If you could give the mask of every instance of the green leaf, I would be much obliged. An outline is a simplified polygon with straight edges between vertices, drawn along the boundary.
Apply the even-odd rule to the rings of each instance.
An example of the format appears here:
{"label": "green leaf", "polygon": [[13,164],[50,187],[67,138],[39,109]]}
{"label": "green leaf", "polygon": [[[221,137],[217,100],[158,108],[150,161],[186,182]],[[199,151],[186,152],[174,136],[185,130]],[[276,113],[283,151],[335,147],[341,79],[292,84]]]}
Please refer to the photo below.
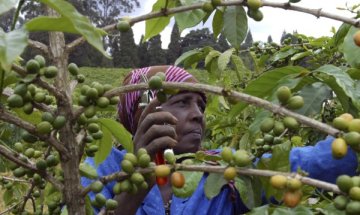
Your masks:
{"label": "green leaf", "polygon": [[303,97],[304,101],[304,106],[300,109],[295,112],[308,116],[313,116],[319,113],[320,113],[322,106],[323,102],[330,97],[332,92],[328,86],[322,83],[313,83],[315,84],[304,86],[299,95]]}
{"label": "green leaf", "polygon": [[[290,168],[289,161],[289,154],[291,149],[291,145],[290,141],[285,141],[287,142],[274,146],[273,151],[271,158],[261,158],[257,165],[257,169],[269,170],[285,172],[289,172]],[[261,177],[260,179],[263,185],[263,187],[267,198],[273,197],[279,201],[282,199],[283,195],[283,191],[275,189],[271,186],[269,182],[269,178]]]}
{"label": "green leaf", "polygon": [[303,58],[312,54],[312,51],[304,51],[306,52],[301,52],[294,55],[290,58],[291,61],[295,61]]}
{"label": "green leaf", "polygon": [[[86,41],[99,51],[106,57],[110,57],[104,49],[103,45],[102,36],[107,34],[103,30],[99,29],[92,25],[90,21],[87,17],[82,15],[77,11],[73,5],[66,1],[60,0],[42,0],[40,1],[53,9],[62,16],[58,19],[53,20],[47,19],[49,21],[55,25],[60,25],[57,27],[52,27],[45,23],[46,19],[38,18],[38,19],[31,20],[25,24],[25,28],[30,31],[44,31],[55,30],[59,31],[76,33],[82,35]],[[39,24],[37,25],[31,22]]]}
{"label": "green leaf", "polygon": [[259,109],[255,114],[255,118],[249,127],[249,130],[250,134],[254,136],[256,133],[260,132],[260,126],[263,120],[268,117],[271,116],[272,113],[264,109]]}
{"label": "green leaf", "polygon": [[66,206],[65,206],[62,208],[61,215],[68,215],[68,211]]}
{"label": "green leaf", "polygon": [[11,67],[11,65],[23,51],[27,45],[27,41],[28,37],[27,32],[23,29],[18,29],[7,33],[3,32],[1,28],[0,29],[0,65],[5,71],[9,71]]}
{"label": "green leaf", "polygon": [[243,61],[240,56],[234,55],[234,53],[231,57],[231,63],[235,66],[235,70],[238,80],[238,81],[242,81],[246,74],[251,74],[251,71],[245,66]]}
{"label": "green leaf", "polygon": [[206,66],[215,58],[219,56],[220,56],[220,52],[216,50],[213,50],[209,52],[207,56],[206,54],[205,61],[205,66]]}
{"label": "green leaf", "polygon": [[6,189],[2,196],[3,201],[7,206],[12,204],[18,201],[15,197],[14,199],[14,190],[12,189]]}
{"label": "green leaf", "polygon": [[229,6],[225,9],[224,16],[224,30],[223,32],[225,36],[232,46],[236,48],[237,49],[239,49],[241,44],[244,40],[247,34],[248,30],[247,16],[245,11],[243,7],[241,6]]}
{"label": "green leaf", "polygon": [[282,59],[287,58],[287,57],[292,55],[296,53],[297,52],[299,51],[293,48],[289,48],[291,49],[287,49],[286,51],[282,51],[276,52],[270,60],[275,62]]}
{"label": "green leaf", "polygon": [[219,56],[218,61],[218,66],[221,71],[225,70],[227,66],[230,61],[230,59],[232,55],[235,50],[234,48],[231,48],[227,50]]}
{"label": "green leaf", "polygon": [[273,146],[272,151],[272,156],[269,165],[269,170],[279,171],[284,172],[289,172],[290,170],[289,158],[289,154],[291,149],[291,146],[290,141],[289,141],[284,142],[284,143]]}
{"label": "green leaf", "polygon": [[[196,10],[192,10],[185,12],[176,14],[175,17],[176,22],[179,28],[179,30],[181,33],[184,29],[188,28],[193,27],[200,23],[206,15],[206,14],[203,10],[199,9],[194,9]],[[198,2],[198,0],[183,0],[181,5],[188,6]]]}
{"label": "green leaf", "polygon": [[347,70],[347,72],[352,79],[360,80],[360,69],[351,68]]}
{"label": "green leaf", "polygon": [[220,193],[222,187],[227,184],[227,181],[224,179],[223,174],[215,173],[210,173],[206,180],[204,187],[206,197],[209,199],[211,199],[216,196]]}
{"label": "green leaf", "polygon": [[80,163],[79,167],[79,171],[80,175],[86,177],[90,179],[94,179],[98,178],[98,175],[96,169],[90,165],[86,163]]}
{"label": "green leaf", "polygon": [[223,13],[224,15],[223,11],[216,9],[216,11],[214,15],[212,25],[214,38],[217,38],[222,31],[224,26]]}
{"label": "green leaf", "polygon": [[[274,89],[278,87],[280,83],[283,83],[281,79],[289,79],[295,75],[300,73],[301,71],[306,70],[302,67],[294,66],[290,66],[286,67],[280,68],[268,71],[249,83],[242,93],[244,93],[261,98],[267,96],[272,93]],[[231,110],[229,114],[230,117],[234,117],[238,115],[244,108],[249,105],[244,103],[240,102],[234,106]]]}
{"label": "green leaf", "polygon": [[184,198],[190,197],[197,188],[198,185],[204,173],[200,172],[181,171],[180,171],[184,176],[186,180],[185,181],[185,185],[181,188],[172,187],[173,192],[175,196],[179,197]]}
{"label": "green leaf", "polygon": [[33,124],[37,124],[41,122],[41,115],[42,115],[40,111],[34,110],[34,112],[33,113],[29,115],[24,113],[23,109],[21,108],[17,108],[13,109],[16,113],[18,117],[24,120]]}
{"label": "green leaf", "polygon": [[350,110],[351,104],[349,100],[350,98],[352,102],[359,110],[360,108],[360,92],[356,91],[355,85],[355,81],[344,71],[340,68],[336,67],[332,65],[324,65],[314,71],[314,76],[321,80],[329,86],[335,93],[346,111]]}
{"label": "green leaf", "polygon": [[304,214],[308,215],[312,215],[313,213],[309,208],[302,206],[298,206],[294,208],[283,208],[279,207],[274,210],[272,214],[273,215],[300,215]]}
{"label": "green leaf", "polygon": [[269,205],[267,204],[265,205],[260,207],[254,208],[248,213],[246,214],[251,215],[267,215],[269,214],[268,209],[269,209]]}
{"label": "green leaf", "polygon": [[0,15],[15,7],[17,4],[18,0],[1,0],[0,3]]}
{"label": "green leaf", "polygon": [[86,215],[93,215],[94,211],[92,206],[91,203],[90,197],[87,195],[85,198],[85,205]]}
{"label": "green leaf", "polygon": [[[173,15],[167,15],[169,16],[164,16],[157,18],[149,19],[145,21],[145,32],[144,41],[145,41],[159,34],[169,23],[172,16]],[[165,5],[165,4],[167,0],[159,0],[153,5],[152,10],[152,12],[159,11],[166,6]],[[168,1],[168,8],[174,7],[176,2],[177,1]]]}
{"label": "green leaf", "polygon": [[75,34],[79,34],[79,33],[75,27],[69,19],[65,17],[48,17],[42,16],[44,17],[37,17],[26,23],[26,28],[31,31],[45,31],[43,30],[50,31],[55,31],[71,33]]}
{"label": "green leaf", "polygon": [[103,162],[109,154],[111,151],[113,145],[111,135],[112,135],[110,131],[105,126],[101,126],[101,129],[103,133],[103,137],[99,140],[95,141],[95,142],[99,147],[98,151],[95,153],[94,162],[95,160],[95,165],[97,165]]}
{"label": "green leaf", "polygon": [[235,180],[235,186],[238,191],[243,202],[246,206],[247,208],[251,209],[261,204],[261,185],[258,178],[246,176],[242,176],[240,177],[236,177]]}
{"label": "green leaf", "polygon": [[344,57],[348,64],[355,68],[360,68],[360,48],[354,44],[353,36],[359,29],[355,27],[351,27],[348,32],[344,39],[344,41],[342,47],[341,46],[343,54],[344,52]]}
{"label": "green leaf", "polygon": [[344,39],[348,32],[351,26],[350,24],[343,23],[339,28],[337,32],[336,33],[333,38],[334,38],[334,43],[337,47],[338,46],[343,43]]}
{"label": "green leaf", "polygon": [[346,215],[346,212],[345,211],[341,211],[335,208],[334,203],[330,203],[332,204],[328,204],[324,207],[321,207],[320,210],[321,210],[320,212],[325,215]]}
{"label": "green leaf", "polygon": [[129,152],[133,153],[134,149],[134,146],[132,140],[132,136],[123,126],[123,125],[112,119],[104,118],[102,118],[97,121],[101,124],[102,127],[106,128],[119,143]]}
{"label": "green leaf", "polygon": [[47,183],[44,190],[44,194],[45,198],[44,202],[46,203],[55,202],[59,202],[57,201],[61,200],[62,195],[60,191],[55,188],[51,183]]}
{"label": "green leaf", "polygon": [[190,58],[194,57],[196,55],[201,54],[201,51],[200,51],[196,49],[195,50],[191,50],[182,54],[175,62],[175,65],[178,65],[187,59]]}

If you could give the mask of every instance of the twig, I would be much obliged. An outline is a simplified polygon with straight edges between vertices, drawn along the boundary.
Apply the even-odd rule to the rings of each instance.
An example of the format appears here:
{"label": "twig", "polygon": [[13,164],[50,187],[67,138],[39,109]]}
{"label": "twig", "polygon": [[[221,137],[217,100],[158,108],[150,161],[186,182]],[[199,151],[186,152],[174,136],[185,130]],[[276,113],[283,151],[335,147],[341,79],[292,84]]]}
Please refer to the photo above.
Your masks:
{"label": "twig", "polygon": [[3,215],[9,213],[9,212],[23,202],[21,201],[17,203],[6,209],[5,211],[1,212],[0,211],[0,215]]}
{"label": "twig", "polygon": [[[221,95],[232,98],[239,101],[259,107],[261,107],[274,113],[284,116],[290,116],[294,118],[298,121],[303,124],[311,127],[335,137],[339,135],[340,131],[328,125],[315,120],[297,113],[291,111],[281,106],[272,103],[266,100],[255,97],[247,94],[234,91],[228,91],[223,88],[204,84],[185,83],[163,82],[163,89],[176,89],[192,91],[199,92],[206,92],[214,94]],[[142,84],[132,85],[127,85],[122,87],[116,88],[104,94],[104,96],[110,97],[124,93],[137,90],[143,90],[148,89],[147,84],[143,83]]]}
{"label": "twig", "polygon": [[0,108],[0,120],[13,124],[28,131],[30,133],[36,136],[41,140],[50,144],[58,151],[62,154],[63,158],[66,159],[68,158],[68,152],[64,145],[52,136],[40,134],[36,132],[36,130],[35,126],[13,115],[7,111],[5,111],[1,106]]}
{"label": "twig", "polygon": [[[242,168],[236,167],[238,175],[242,175],[253,176],[270,177],[276,175],[282,175],[290,177],[294,177],[300,180],[302,183],[336,193],[342,193],[337,186],[337,185],[329,183],[308,177],[302,176],[296,173],[289,173],[276,171],[266,170],[262,170],[247,168]],[[224,173],[224,170],[228,167],[224,166],[213,166],[195,165],[191,165],[177,164],[175,165],[167,165],[172,169],[187,171],[207,172],[212,173]],[[104,184],[108,183],[115,180],[120,181],[125,179],[129,177],[128,173],[122,172],[118,172],[116,173],[102,177],[99,180]],[[138,169],[137,172],[144,174],[148,173],[153,172],[155,167],[147,167],[149,168]],[[90,190],[90,185],[82,190],[82,196],[85,196]]]}
{"label": "twig", "polygon": [[23,201],[23,202],[20,208],[20,212],[21,212],[23,211],[28,200],[31,196],[31,192],[32,194],[34,187],[35,189],[35,183],[33,182],[32,181],[31,186],[28,191],[26,195],[24,196]]}
{"label": "twig", "polygon": [[28,169],[32,171],[38,171],[38,170],[33,164],[25,162],[19,159],[15,153],[11,151],[4,147],[5,146],[0,145],[0,154],[9,160],[17,164],[18,165]]}
{"label": "twig", "polygon": [[32,102],[33,106],[34,107],[39,110],[51,113],[53,116],[54,114],[54,110],[52,109],[48,106],[42,103]]}
{"label": "twig", "polygon": [[[356,27],[360,27],[360,21],[352,18],[344,17],[338,15],[323,11],[322,9],[313,9],[302,7],[287,3],[279,3],[266,1],[262,0],[262,5],[265,6],[277,8],[281,8],[287,10],[291,10],[305,13],[313,15],[317,17],[324,17],[339,21],[350,24]],[[201,9],[203,3],[197,3],[187,6],[181,6],[173,8],[167,8],[166,15],[169,15],[188,11],[197,9]],[[131,25],[139,22],[159,17],[164,16],[164,11],[157,11],[146,14],[131,18],[130,23]],[[66,45],[66,51],[69,53],[74,50],[77,46],[85,42],[84,36],[77,39]],[[224,1],[219,5],[223,6],[246,5],[246,2],[243,0],[233,0],[231,1]],[[102,30],[107,31],[111,31],[116,29],[116,23],[104,27]]]}
{"label": "twig", "polygon": [[26,180],[15,178],[3,176],[0,176],[3,180],[12,181],[13,182],[26,183],[30,184],[31,182]]}
{"label": "twig", "polygon": [[18,165],[28,169],[32,171],[37,173],[52,184],[53,184],[56,189],[61,190],[63,189],[63,185],[59,182],[52,176],[50,175],[45,171],[41,171],[36,168],[34,164],[28,163],[25,162],[19,159],[18,158],[15,153],[5,148],[4,146],[0,145],[0,155],[17,164]]}
{"label": "twig", "polygon": [[38,41],[36,41],[29,39],[28,41],[28,45],[31,47],[38,49],[44,53],[46,55],[50,54],[49,53],[49,51],[48,46]]}
{"label": "twig", "polygon": [[317,17],[317,18],[324,17],[335,20],[350,24],[356,27],[360,27],[360,23],[359,20],[351,18],[345,17],[327,12],[323,11],[321,8],[315,9],[308,8],[300,6],[293,4],[283,3],[271,2],[264,0],[263,0],[261,5],[265,6],[277,8],[281,8],[287,10],[291,10],[305,13],[313,15]]}

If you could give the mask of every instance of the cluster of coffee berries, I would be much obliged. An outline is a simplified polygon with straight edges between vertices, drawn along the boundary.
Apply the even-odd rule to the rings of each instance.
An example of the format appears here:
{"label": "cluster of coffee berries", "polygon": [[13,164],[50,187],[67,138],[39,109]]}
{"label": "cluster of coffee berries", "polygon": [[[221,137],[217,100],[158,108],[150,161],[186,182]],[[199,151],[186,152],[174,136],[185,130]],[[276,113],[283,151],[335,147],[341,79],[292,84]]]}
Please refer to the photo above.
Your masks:
{"label": "cluster of coffee berries", "polygon": [[58,68],[54,66],[51,66],[45,67],[46,65],[46,61],[44,57],[40,55],[37,55],[33,58],[35,59],[30,59],[26,64],[26,70],[27,74],[38,75],[43,76],[48,79],[51,79],[56,77],[58,73]]}
{"label": "cluster of coffee berries", "polygon": [[16,84],[14,88],[13,94],[8,97],[7,99],[7,103],[9,108],[22,108],[25,114],[29,114],[33,113],[34,107],[34,103],[39,104],[44,103],[42,104],[48,105],[52,104],[54,100],[52,96],[45,90],[36,87],[32,84],[21,80],[17,83]]}
{"label": "cluster of coffee berries", "polygon": [[156,96],[157,100],[161,103],[163,103],[167,101],[168,95],[172,95],[178,93],[178,90],[164,89],[162,88],[163,84],[166,78],[165,73],[161,72],[157,72],[155,75],[149,78],[148,85],[150,90],[156,91]]}
{"label": "cluster of coffee berries", "polygon": [[74,63],[70,63],[67,68],[70,74],[74,77],[75,77],[78,82],[79,83],[83,83],[85,80],[85,76],[81,74],[79,74],[79,70],[78,66]]}
{"label": "cluster of coffee berries", "polygon": [[343,157],[347,154],[348,149],[348,145],[349,146],[356,151],[360,151],[360,119],[354,119],[352,115],[347,113],[343,113],[345,114],[342,114],[338,117],[334,118],[332,125],[336,128],[346,133],[343,134],[339,137],[333,140],[332,145],[332,154],[334,158],[339,159]]}
{"label": "cluster of coffee berries", "polygon": [[233,151],[230,147],[224,147],[221,152],[221,159],[230,165],[225,169],[224,174],[224,178],[229,181],[234,180],[237,174],[236,172],[236,168],[233,166],[241,167],[245,167],[250,165],[251,163],[251,158],[248,152],[244,150],[238,150],[234,152]]}
{"label": "cluster of coffee berries", "polygon": [[130,30],[131,28],[130,18],[128,17],[124,17],[120,19],[117,24],[116,27],[120,32],[126,32]]}
{"label": "cluster of coffee berries", "polygon": [[84,112],[85,118],[89,118],[93,117],[96,113],[96,107],[101,108],[106,108],[110,105],[114,105],[118,103],[120,98],[116,97],[112,97],[110,100],[109,98],[104,96],[105,95],[103,94],[112,89],[112,86],[108,84],[103,85],[97,82],[93,82],[89,85],[85,85],[87,84],[82,85],[80,89],[81,94],[78,99],[78,104],[86,108]]}
{"label": "cluster of coffee berries", "polygon": [[204,2],[202,6],[202,10],[207,13],[209,13],[213,12],[214,9],[219,6],[222,2],[222,0],[211,0],[211,2]]}
{"label": "cluster of coffee berries", "polygon": [[304,103],[303,97],[298,95],[292,95],[291,90],[286,86],[282,86],[277,89],[276,94],[277,98],[282,106],[284,106],[289,109],[292,110],[301,109],[299,108],[303,107]]}
{"label": "cluster of coffee berries", "polygon": [[284,122],[276,120],[272,117],[267,117],[262,121],[260,125],[260,129],[262,133],[263,136],[261,138],[257,138],[255,141],[255,145],[256,145],[258,150],[262,150],[265,152],[269,151],[272,147],[274,145],[281,144],[283,141],[283,137],[286,127],[284,123]]}
{"label": "cluster of coffee berries", "polygon": [[296,178],[291,177],[287,177],[283,175],[275,175],[270,178],[270,183],[273,188],[280,190],[284,190],[283,201],[286,206],[291,207],[296,207],[300,202],[302,197],[302,193],[301,188],[302,184],[300,180]]}
{"label": "cluster of coffee berries", "polygon": [[355,176],[351,177],[347,175],[341,175],[337,177],[336,183],[338,187],[345,195],[338,195],[334,200],[334,206],[339,210],[345,210],[347,215],[348,214],[360,214],[360,178],[359,176]]}
{"label": "cluster of coffee berries", "polygon": [[262,4],[261,0],[247,0],[247,4],[248,8],[247,15],[251,18],[256,21],[261,21],[263,18],[263,14],[260,10],[259,8],[263,5]]}

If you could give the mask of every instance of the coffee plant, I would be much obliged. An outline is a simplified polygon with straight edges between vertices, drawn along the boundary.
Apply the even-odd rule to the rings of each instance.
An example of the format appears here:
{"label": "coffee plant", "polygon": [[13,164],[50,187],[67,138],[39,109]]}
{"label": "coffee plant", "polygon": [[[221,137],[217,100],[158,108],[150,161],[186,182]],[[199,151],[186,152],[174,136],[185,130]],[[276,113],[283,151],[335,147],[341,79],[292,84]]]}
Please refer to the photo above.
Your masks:
{"label": "coffee plant", "polygon": [[[0,90],[1,94],[0,113],[1,124],[0,149],[1,161],[4,160],[6,169],[0,177],[0,185],[6,207],[0,213],[27,214],[92,214],[95,207],[103,213],[112,213],[118,206],[119,202],[113,199],[106,199],[101,192],[107,183],[115,182],[113,193],[118,194],[125,192],[132,194],[149,188],[148,180],[155,177],[169,181],[173,186],[173,194],[182,197],[188,197],[193,193],[204,172],[209,172],[205,186],[205,194],[210,199],[216,196],[224,185],[232,183],[239,192],[245,205],[250,209],[250,214],[262,214],[273,212],[278,214],[301,213],[307,214],[360,213],[360,176],[340,175],[335,184],[307,177],[307,173],[301,170],[291,173],[288,159],[291,148],[310,145],[329,135],[336,137],[332,143],[332,154],[335,159],[340,159],[348,153],[349,147],[356,152],[360,152],[360,75],[360,57],[359,4],[344,9],[353,13],[353,18],[339,17],[325,11],[297,6],[297,0],[281,3],[257,0],[220,0],[202,1],[156,0],[151,13],[136,17],[124,17],[101,29],[95,27],[68,2],[63,0],[38,0],[37,2],[46,8],[47,16],[36,17],[6,33],[0,29]],[[145,41],[163,31],[173,16],[181,30],[192,27],[209,19],[213,13],[212,28],[215,38],[222,32],[232,47],[222,53],[210,47],[187,51],[175,61],[186,68],[195,67],[199,62],[203,62],[207,71],[209,84],[166,83],[160,73],[146,83],[116,88],[96,82],[84,84],[85,79],[76,64],[67,61],[69,54],[81,44],[87,42],[108,58],[102,42],[107,33],[116,31],[127,32],[135,23],[144,22],[146,26]],[[201,91],[208,94],[206,115],[208,127],[203,147],[207,149],[222,149],[220,154],[213,155],[200,151],[193,154],[177,155],[165,153],[166,165],[156,165],[144,149],[134,151],[131,135],[116,120],[102,117],[102,112],[115,111],[120,93],[149,89],[158,89],[158,98],[164,102],[167,94],[173,94],[178,90]],[[343,23],[338,30],[333,30],[333,36],[316,38],[300,34],[293,35],[296,39],[287,39],[281,44],[256,42],[247,50],[239,50],[248,30],[248,18],[260,22],[266,14],[261,13],[264,6],[302,12],[304,16],[312,15],[334,19]],[[127,152],[121,164],[122,171],[100,178],[95,169],[83,161],[88,157],[93,157],[97,165],[104,161],[114,145],[120,143]],[[49,45],[28,39],[28,32],[44,31],[49,33]],[[0,2],[0,14],[16,7],[20,10],[24,2],[12,0]],[[42,53],[25,62],[19,57],[27,46],[35,47]],[[239,56],[246,51],[251,57],[253,69],[246,65]],[[65,43],[64,33],[78,34],[79,38],[69,43]],[[82,176],[93,181],[89,187],[82,187],[80,182]],[[274,198],[277,203],[262,205],[261,197]],[[96,194],[94,200],[87,197],[89,192]],[[14,16],[15,23],[20,14]]]}

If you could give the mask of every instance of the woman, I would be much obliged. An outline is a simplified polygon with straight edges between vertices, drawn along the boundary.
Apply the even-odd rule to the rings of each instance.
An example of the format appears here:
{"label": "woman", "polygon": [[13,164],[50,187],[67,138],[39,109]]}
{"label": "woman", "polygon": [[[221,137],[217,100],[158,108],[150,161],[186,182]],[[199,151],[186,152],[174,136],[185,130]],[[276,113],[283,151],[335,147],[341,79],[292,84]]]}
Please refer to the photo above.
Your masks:
{"label": "woman", "polygon": [[[205,128],[204,114],[206,99],[203,93],[184,91],[170,97],[162,104],[155,98],[155,92],[149,91],[141,92],[137,91],[121,95],[118,110],[121,123],[132,133],[135,146],[135,151],[141,147],[146,148],[150,156],[154,157],[156,152],[169,148],[173,149],[175,154],[199,151]],[[149,190],[141,190],[136,194],[122,193],[115,197],[119,204],[116,214],[210,214],[239,214],[249,211],[242,202],[238,192],[230,185],[224,186],[220,194],[210,200],[206,198],[204,191],[204,182],[208,174],[204,174],[197,188],[191,197],[183,199],[172,195],[171,185],[157,186],[154,181],[149,181]],[[165,81],[172,82],[187,82],[196,83],[197,81],[192,75],[180,68],[172,66],[155,66],[134,70],[125,78],[124,85],[140,83],[147,80],[158,72],[164,72],[166,77]],[[319,151],[317,147],[311,148],[307,147],[296,149],[291,153],[290,158],[293,170],[300,167],[311,175],[319,171],[311,167],[312,159],[321,152],[328,162],[331,157],[330,143],[332,139],[326,139],[322,145]],[[108,157],[97,169],[99,176],[107,175],[121,170],[120,163],[125,152],[113,149]],[[357,167],[348,163],[357,164],[355,155],[352,151],[343,161],[331,161],[330,163],[338,167],[335,176],[345,173],[352,174]],[[113,198],[112,189],[114,182],[105,186],[102,192],[107,198]],[[83,178],[81,183],[85,186],[91,184],[90,180]],[[93,159],[86,159],[89,164],[94,165]],[[94,194],[90,193],[90,197],[94,199]],[[308,159],[302,160],[303,154]],[[345,162],[348,167],[342,168]],[[161,106],[161,112],[156,108]],[[325,168],[321,173],[327,173]],[[328,179],[334,181],[333,177]]]}

